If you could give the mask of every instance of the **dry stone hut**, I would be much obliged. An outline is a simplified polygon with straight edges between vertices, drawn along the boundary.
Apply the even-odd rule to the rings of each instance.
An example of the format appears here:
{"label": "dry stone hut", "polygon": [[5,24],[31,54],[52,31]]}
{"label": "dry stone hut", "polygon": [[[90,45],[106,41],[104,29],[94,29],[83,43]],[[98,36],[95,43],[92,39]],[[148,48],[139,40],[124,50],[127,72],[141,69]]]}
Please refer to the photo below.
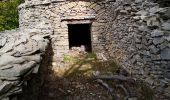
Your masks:
{"label": "dry stone hut", "polygon": [[[53,63],[57,62],[56,59],[63,58],[64,55],[68,53],[71,48],[75,46],[81,47],[80,46],[84,45],[87,52],[95,52],[104,54],[115,59],[120,66],[126,70],[129,74],[138,79],[140,79],[147,83],[153,88],[155,89],[157,94],[162,96],[170,96],[170,13],[169,0],[27,0],[18,7],[19,13],[19,30],[6,31],[0,34],[0,98],[9,98],[10,95],[22,92],[22,86],[24,82],[19,79],[18,78],[38,72],[41,67],[42,57],[41,55],[48,51],[48,47],[52,45],[52,51],[54,52],[53,59]],[[157,1],[161,2],[161,6],[155,2]],[[4,60],[9,59],[4,64]],[[14,72],[16,74],[8,74]]]}
{"label": "dry stone hut", "polygon": [[96,52],[103,51],[106,40],[106,34],[108,33],[108,29],[110,21],[108,20],[111,15],[109,14],[110,10],[110,6],[113,4],[112,0],[108,1],[102,0],[74,0],[41,0],[43,1],[35,0],[26,0],[24,4],[23,4],[19,7],[20,11],[20,27],[23,28],[27,27],[28,28],[41,28],[47,30],[51,30],[54,32],[53,35],[55,38],[54,37],[52,41],[54,52],[54,56],[57,57],[62,57],[63,54],[67,53],[70,48],[74,46],[79,46],[84,45],[87,51],[91,52],[92,51]]}
{"label": "dry stone hut", "polygon": [[20,28],[39,29],[44,32],[51,31],[52,33],[51,37],[54,55],[54,60],[57,58],[62,58],[62,56],[68,52],[71,47],[84,45],[87,51],[92,51],[97,53],[106,52],[110,56],[114,57],[120,65],[121,67],[125,69],[131,74],[142,79],[154,87],[155,85],[163,87],[166,86],[170,77],[169,71],[170,67],[170,48],[169,44],[170,28],[170,19],[169,7],[164,8],[160,8],[159,4],[148,0],[40,0],[25,0],[25,2],[19,6]]}

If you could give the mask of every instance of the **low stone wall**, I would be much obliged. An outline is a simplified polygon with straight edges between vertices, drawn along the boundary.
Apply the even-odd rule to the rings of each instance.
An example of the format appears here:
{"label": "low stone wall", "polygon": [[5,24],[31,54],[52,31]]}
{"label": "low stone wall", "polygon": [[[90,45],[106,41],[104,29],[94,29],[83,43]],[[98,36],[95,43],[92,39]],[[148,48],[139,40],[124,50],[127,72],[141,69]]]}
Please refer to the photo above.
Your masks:
{"label": "low stone wall", "polygon": [[38,32],[41,30],[21,30],[17,29],[17,30],[8,31],[0,33],[0,100],[8,100],[12,98],[18,98],[12,95],[14,95],[21,94],[23,90],[23,85],[26,85],[27,83],[31,78],[30,76],[34,73],[34,74],[38,73],[42,58],[42,54],[43,56],[49,43],[49,40],[46,38],[50,36],[48,34],[44,35],[39,35],[42,33]]}

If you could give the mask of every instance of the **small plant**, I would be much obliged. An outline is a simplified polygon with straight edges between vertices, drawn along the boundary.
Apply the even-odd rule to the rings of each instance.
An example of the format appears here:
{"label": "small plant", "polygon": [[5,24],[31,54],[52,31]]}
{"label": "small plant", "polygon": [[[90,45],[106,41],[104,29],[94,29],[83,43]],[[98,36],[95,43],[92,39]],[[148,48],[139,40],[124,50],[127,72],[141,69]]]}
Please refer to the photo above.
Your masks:
{"label": "small plant", "polygon": [[0,1],[0,31],[9,30],[17,28],[19,26],[18,17],[19,19],[17,8],[20,3],[21,5],[21,2],[25,1],[23,0],[3,0],[5,1]]}
{"label": "small plant", "polygon": [[89,53],[87,56],[87,58],[92,58],[97,59],[97,56],[95,52],[91,52],[93,53]]}
{"label": "small plant", "polygon": [[119,68],[116,62],[114,61],[110,61],[111,71],[113,73],[115,73],[118,69]]}
{"label": "small plant", "polygon": [[138,85],[138,90],[141,94],[140,100],[154,100],[154,92],[146,83],[140,82],[142,83],[137,83]]}
{"label": "small plant", "polygon": [[75,58],[71,56],[65,55],[63,58],[64,62],[69,62],[74,60]]}

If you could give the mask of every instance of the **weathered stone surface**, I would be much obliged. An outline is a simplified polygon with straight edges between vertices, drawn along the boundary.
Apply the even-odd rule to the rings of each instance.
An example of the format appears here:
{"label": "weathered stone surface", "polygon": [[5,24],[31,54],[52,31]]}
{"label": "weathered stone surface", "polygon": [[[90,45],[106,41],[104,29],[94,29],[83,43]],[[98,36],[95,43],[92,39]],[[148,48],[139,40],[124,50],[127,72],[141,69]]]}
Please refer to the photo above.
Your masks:
{"label": "weathered stone surface", "polygon": [[9,97],[4,97],[6,98],[2,98],[1,100],[9,100]]}
{"label": "weathered stone surface", "polygon": [[159,13],[161,13],[161,17],[164,19],[170,19],[170,7],[168,7],[164,9]]}
{"label": "weathered stone surface", "polygon": [[[47,38],[48,35],[41,35],[41,37],[37,36],[38,37],[34,36],[37,35],[39,31],[35,30],[34,31],[38,31],[36,32],[35,32],[28,30],[23,29],[22,31],[20,30],[15,30],[7,31],[2,34],[0,32],[0,36],[4,37],[6,38],[0,38],[1,43],[0,50],[0,99],[8,99],[10,95],[17,94],[22,92],[22,88],[23,82],[27,80],[23,79],[26,76],[28,76],[33,73],[38,73],[38,67],[35,66],[40,66],[41,59],[41,55],[44,54],[45,51],[48,45],[49,41],[43,38]],[[37,34],[32,34],[35,33]],[[31,36],[32,38],[29,37]],[[6,81],[1,81],[4,80]],[[22,78],[22,82],[21,80]]]}
{"label": "weathered stone surface", "polygon": [[155,45],[160,44],[164,42],[164,38],[157,37],[159,38],[155,38],[154,37],[153,42]]}
{"label": "weathered stone surface", "polygon": [[2,81],[1,83],[0,81],[0,95],[6,92],[12,87],[12,83],[6,81]]}
{"label": "weathered stone surface", "polygon": [[3,66],[10,64],[19,64],[24,62],[25,60],[22,58],[17,58],[9,55],[5,55],[5,54],[1,56],[0,57],[0,67]]}
{"label": "weathered stone surface", "polygon": [[166,22],[162,24],[162,29],[165,30],[170,31],[170,22]]}
{"label": "weathered stone surface", "polygon": [[170,60],[170,48],[167,48],[161,51],[161,59],[166,60]]}
{"label": "weathered stone surface", "polygon": [[151,36],[154,37],[159,37],[164,35],[163,31],[157,30],[153,30],[155,31],[151,32]]}
{"label": "weathered stone surface", "polygon": [[170,79],[170,71],[165,71],[164,74],[164,76],[168,79]]}
{"label": "weathered stone surface", "polygon": [[148,48],[150,48],[151,52],[155,53],[154,54],[158,53],[159,49],[157,48],[153,45],[152,45]]}
{"label": "weathered stone surface", "polygon": [[160,25],[160,21],[159,21],[157,16],[150,16],[144,19],[145,20],[147,21],[147,26],[152,26],[150,27],[154,26],[158,26],[157,27]]}
{"label": "weathered stone surface", "polygon": [[1,38],[0,41],[0,48],[4,46],[6,44],[7,40],[7,38],[5,37],[0,37]]}
{"label": "weathered stone surface", "polygon": [[32,61],[25,64],[21,65],[18,64],[12,65],[10,65],[12,66],[7,69],[0,69],[1,73],[0,72],[0,76],[5,77],[17,77],[22,75],[29,71],[30,69],[36,66],[36,62]]}
{"label": "weathered stone surface", "polygon": [[135,14],[137,15],[146,16],[149,14],[147,11],[143,10],[139,11]]}

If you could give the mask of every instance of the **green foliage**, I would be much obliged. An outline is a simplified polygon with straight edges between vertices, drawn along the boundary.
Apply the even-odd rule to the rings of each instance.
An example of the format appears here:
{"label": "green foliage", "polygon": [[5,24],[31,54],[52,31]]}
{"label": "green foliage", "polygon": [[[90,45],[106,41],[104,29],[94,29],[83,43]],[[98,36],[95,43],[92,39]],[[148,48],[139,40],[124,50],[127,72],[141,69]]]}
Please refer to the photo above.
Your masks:
{"label": "green foliage", "polygon": [[141,93],[142,95],[140,99],[143,100],[155,100],[154,97],[154,93],[152,89],[148,86],[145,84],[140,84]]}
{"label": "green foliage", "polygon": [[64,62],[71,62],[72,60],[72,62],[76,60],[76,57],[66,55],[66,56],[63,57]]}
{"label": "green foliage", "polygon": [[17,8],[19,4],[20,4],[22,0],[10,0],[6,1],[1,1],[0,4],[0,31],[8,30],[12,29],[17,28],[19,24],[18,19],[18,13]]}
{"label": "green foliage", "polygon": [[90,58],[98,59],[97,58],[97,56],[95,52],[91,52],[93,53],[88,53],[87,57]]}

